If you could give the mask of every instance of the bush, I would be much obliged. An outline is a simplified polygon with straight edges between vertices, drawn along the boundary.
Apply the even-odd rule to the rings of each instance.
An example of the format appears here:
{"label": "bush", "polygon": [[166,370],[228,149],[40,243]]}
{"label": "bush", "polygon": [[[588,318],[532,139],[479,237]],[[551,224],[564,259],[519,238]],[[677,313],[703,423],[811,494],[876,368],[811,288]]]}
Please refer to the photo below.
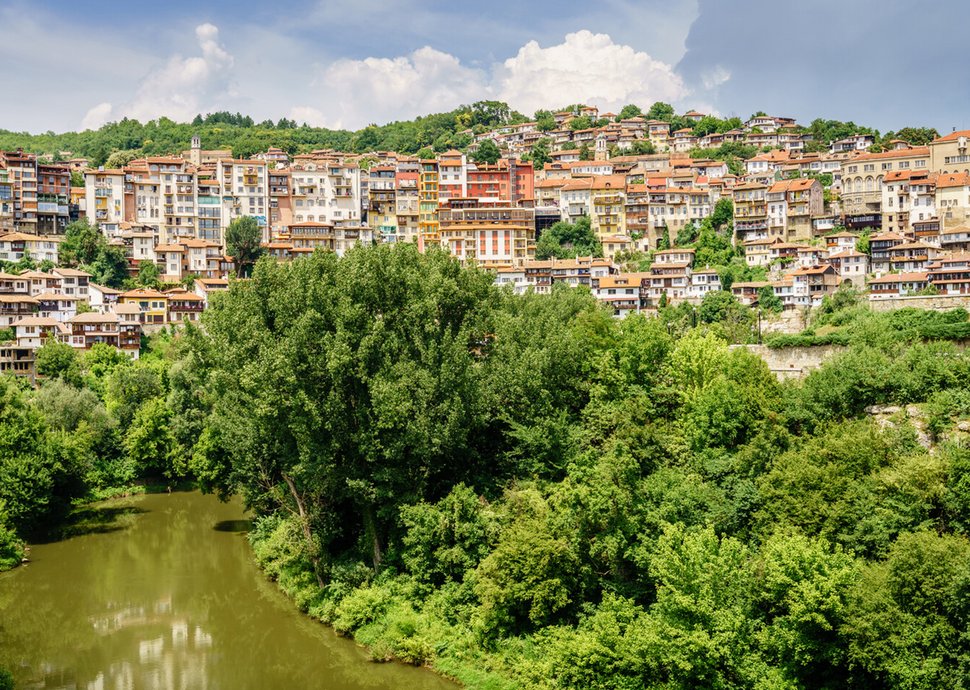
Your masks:
{"label": "bush", "polygon": [[[11,569],[21,563],[24,553],[24,544],[16,535],[12,530],[0,522],[0,571]],[[4,687],[0,682],[0,688]]]}

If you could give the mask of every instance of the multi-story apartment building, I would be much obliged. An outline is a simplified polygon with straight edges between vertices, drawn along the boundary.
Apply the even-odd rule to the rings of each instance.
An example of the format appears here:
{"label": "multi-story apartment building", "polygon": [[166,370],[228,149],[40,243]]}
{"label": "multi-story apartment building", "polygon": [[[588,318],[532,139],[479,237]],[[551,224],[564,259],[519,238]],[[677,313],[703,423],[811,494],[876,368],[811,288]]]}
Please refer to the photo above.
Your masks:
{"label": "multi-story apartment building", "polygon": [[439,170],[437,160],[421,160],[418,184],[419,217],[418,222],[418,246],[421,251],[440,243],[440,237],[438,211],[439,195]]}
{"label": "multi-story apartment building", "polygon": [[621,175],[595,176],[590,187],[591,229],[601,239],[616,235],[622,235],[626,234],[625,211],[625,177]]}
{"label": "multi-story apartment building", "polygon": [[62,234],[69,220],[70,168],[65,165],[38,163],[36,155],[18,151],[0,151],[0,169],[5,171],[0,200],[5,208],[0,210],[0,221],[6,229],[31,234]]}
{"label": "multi-story apartment building", "polygon": [[732,192],[734,207],[734,231],[736,241],[743,243],[757,239],[763,239],[769,237],[769,227],[767,198],[768,186],[757,183],[746,183],[735,186]]}
{"label": "multi-story apartment building", "polygon": [[464,263],[473,262],[481,266],[497,268],[521,266],[535,256],[535,226],[534,209],[518,205],[506,200],[452,198],[442,203],[439,211],[440,243],[454,256]]}
{"label": "multi-story apartment building", "polygon": [[465,154],[456,150],[450,150],[438,156],[439,172],[439,197],[442,202],[452,198],[465,198],[469,197],[468,188],[468,164]]}
{"label": "multi-story apartment building", "polygon": [[10,232],[14,231],[14,206],[13,185],[10,171],[5,168],[0,168],[0,232]]}
{"label": "multi-story apartment building", "polygon": [[943,224],[944,229],[951,226],[967,224],[970,220],[970,173],[961,172],[957,173],[941,173],[936,176],[936,196],[935,203],[938,215]]}
{"label": "multi-story apartment building", "polygon": [[965,173],[970,172],[970,134],[970,130],[956,131],[931,141],[928,146],[928,167],[932,172],[945,173]]}
{"label": "multi-story apartment building", "polygon": [[110,237],[119,236],[121,223],[125,221],[125,171],[120,169],[100,169],[85,172],[85,204],[90,222],[99,226],[104,233]]}
{"label": "multi-story apartment building", "polygon": [[846,215],[846,224],[850,227],[877,227],[881,221],[882,201],[882,184],[886,174],[896,171],[920,171],[929,169],[930,159],[929,147],[916,147],[900,148],[878,153],[864,153],[845,161],[842,166],[842,177],[841,198],[843,210]]}
{"label": "multi-story apartment building", "polygon": [[26,256],[38,263],[49,261],[56,264],[58,259],[58,248],[62,238],[51,236],[37,235],[19,232],[0,235],[0,260],[11,262],[18,262]]}
{"label": "multi-story apartment building", "polygon": [[531,162],[520,162],[513,160],[500,159],[495,165],[470,165],[467,170],[467,198],[487,198],[507,200],[514,203],[524,199],[534,199],[534,169]]}
{"label": "multi-story apartment building", "polygon": [[419,193],[418,189],[420,173],[420,165],[416,160],[398,161],[395,173],[396,199],[396,216],[398,224],[398,241],[417,242],[419,233]]}
{"label": "multi-story apartment building", "polygon": [[259,160],[244,160],[226,159],[219,161],[216,167],[216,178],[220,185],[223,200],[221,218],[226,227],[234,220],[246,216],[254,217],[262,228],[268,225],[269,207],[269,182],[266,162]]}
{"label": "multi-story apartment building", "polygon": [[63,234],[69,221],[70,171],[69,166],[57,164],[37,164],[37,234]]}
{"label": "multi-story apartment building", "polygon": [[887,173],[883,180],[882,189],[882,230],[889,232],[897,232],[903,234],[913,234],[914,223],[936,217],[936,175],[924,170],[901,170]]}
{"label": "multi-story apartment building", "polygon": [[397,217],[396,166],[392,165],[373,165],[368,172],[369,181],[368,190],[367,223],[382,241],[389,242],[397,242],[399,230]]}

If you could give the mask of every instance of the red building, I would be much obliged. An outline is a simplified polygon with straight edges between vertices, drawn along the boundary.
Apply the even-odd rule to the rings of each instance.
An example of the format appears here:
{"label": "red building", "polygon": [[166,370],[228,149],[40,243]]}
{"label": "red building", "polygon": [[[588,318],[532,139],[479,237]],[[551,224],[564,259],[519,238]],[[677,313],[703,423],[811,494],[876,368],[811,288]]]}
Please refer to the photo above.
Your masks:
{"label": "red building", "polygon": [[493,198],[516,202],[534,198],[534,170],[532,162],[520,162],[501,159],[494,165],[469,165],[467,172],[467,197],[472,198]]}

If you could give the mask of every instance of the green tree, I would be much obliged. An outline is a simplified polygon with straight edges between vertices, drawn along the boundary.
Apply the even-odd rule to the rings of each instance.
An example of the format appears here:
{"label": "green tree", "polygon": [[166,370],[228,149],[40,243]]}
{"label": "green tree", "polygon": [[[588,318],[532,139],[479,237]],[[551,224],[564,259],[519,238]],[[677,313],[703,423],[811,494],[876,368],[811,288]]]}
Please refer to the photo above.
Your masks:
{"label": "green tree", "polygon": [[412,245],[353,249],[342,260],[328,253],[287,264],[259,261],[250,283],[236,285],[205,316],[204,356],[213,363],[213,410],[193,458],[193,467],[204,487],[231,493],[239,487],[251,504],[276,506],[297,515],[320,580],[329,572],[323,558],[333,556],[340,543],[366,545],[363,553],[377,568],[383,561],[391,526],[397,524],[400,507],[422,499],[429,487],[462,480],[478,468],[480,449],[470,444],[483,422],[481,404],[475,393],[478,375],[471,364],[485,341],[478,315],[484,300],[495,289],[489,274],[461,268],[441,251],[420,255]]}
{"label": "green tree", "polygon": [[547,163],[552,161],[549,149],[550,140],[546,138],[541,138],[532,147],[530,151],[531,158],[536,170],[540,170]]}
{"label": "green tree", "polygon": [[648,111],[645,116],[648,120],[658,120],[669,121],[674,115],[675,111],[672,105],[662,102],[655,102]]}
{"label": "green tree", "polygon": [[632,104],[628,104],[621,109],[618,115],[618,119],[627,119],[640,116],[643,114],[639,106]]}
{"label": "green tree", "polygon": [[584,142],[579,149],[579,156],[580,160],[585,161],[593,160],[593,153],[588,144]]}
{"label": "green tree", "polygon": [[82,265],[82,269],[90,273],[92,282],[114,288],[121,288],[129,278],[128,269],[129,264],[123,248],[116,246],[105,245],[99,247],[94,263]]}
{"label": "green tree", "polygon": [[234,219],[228,226],[225,237],[227,253],[232,257],[238,276],[242,277],[248,275],[256,261],[265,251],[261,244],[262,238],[262,231],[254,217],[247,216]]}
{"label": "green tree", "polygon": [[771,285],[766,285],[759,288],[758,295],[758,306],[763,310],[774,313],[780,313],[783,309],[783,303],[775,293]]}
{"label": "green tree", "polygon": [[602,246],[592,230],[589,218],[584,216],[575,223],[560,221],[542,232],[536,246],[536,258],[540,260],[551,258],[573,258],[577,256],[602,256]]}
{"label": "green tree", "polygon": [[139,157],[139,151],[131,150],[116,150],[108,156],[104,164],[105,167],[111,169],[116,169],[121,168],[128,164],[133,160]]}
{"label": "green tree", "polygon": [[159,398],[146,400],[138,409],[125,435],[124,447],[130,461],[140,476],[164,476],[169,478],[183,474],[172,464],[176,454],[176,441],[170,426],[171,414],[163,400]]}
{"label": "green tree", "polygon": [[73,221],[66,226],[64,238],[58,249],[58,259],[63,266],[74,267],[83,264],[90,264],[94,262],[100,249],[105,243],[103,236],[96,227],[92,226],[85,217],[77,221]]}
{"label": "green tree", "polygon": [[501,152],[495,142],[490,139],[484,139],[478,146],[472,156],[472,160],[477,164],[486,164],[495,165],[501,156]]}
{"label": "green tree", "polygon": [[144,288],[158,289],[161,287],[160,276],[161,275],[157,265],[154,261],[140,261],[138,272],[135,278],[135,284]]}
{"label": "green tree", "polygon": [[74,348],[67,344],[59,341],[52,335],[47,339],[42,347],[37,350],[35,364],[38,375],[53,379],[60,379],[72,385],[79,387],[82,382],[79,357]]}

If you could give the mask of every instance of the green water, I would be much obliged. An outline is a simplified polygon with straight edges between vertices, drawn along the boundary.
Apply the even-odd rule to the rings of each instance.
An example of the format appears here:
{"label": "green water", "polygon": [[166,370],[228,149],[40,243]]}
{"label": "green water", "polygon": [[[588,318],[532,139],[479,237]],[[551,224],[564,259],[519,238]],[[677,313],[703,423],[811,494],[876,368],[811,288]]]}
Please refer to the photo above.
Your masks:
{"label": "green water", "polygon": [[346,690],[369,688],[414,688],[418,690],[442,690],[456,687],[426,670],[395,664],[371,664],[365,651],[304,616],[254,566],[245,536],[248,526],[239,503],[221,504],[216,498],[195,493],[173,493],[113,501],[92,509],[87,531],[74,537],[32,547],[30,564],[0,575],[0,666],[13,672],[18,688],[73,688],[96,690],[156,688],[201,689],[274,688]]}

